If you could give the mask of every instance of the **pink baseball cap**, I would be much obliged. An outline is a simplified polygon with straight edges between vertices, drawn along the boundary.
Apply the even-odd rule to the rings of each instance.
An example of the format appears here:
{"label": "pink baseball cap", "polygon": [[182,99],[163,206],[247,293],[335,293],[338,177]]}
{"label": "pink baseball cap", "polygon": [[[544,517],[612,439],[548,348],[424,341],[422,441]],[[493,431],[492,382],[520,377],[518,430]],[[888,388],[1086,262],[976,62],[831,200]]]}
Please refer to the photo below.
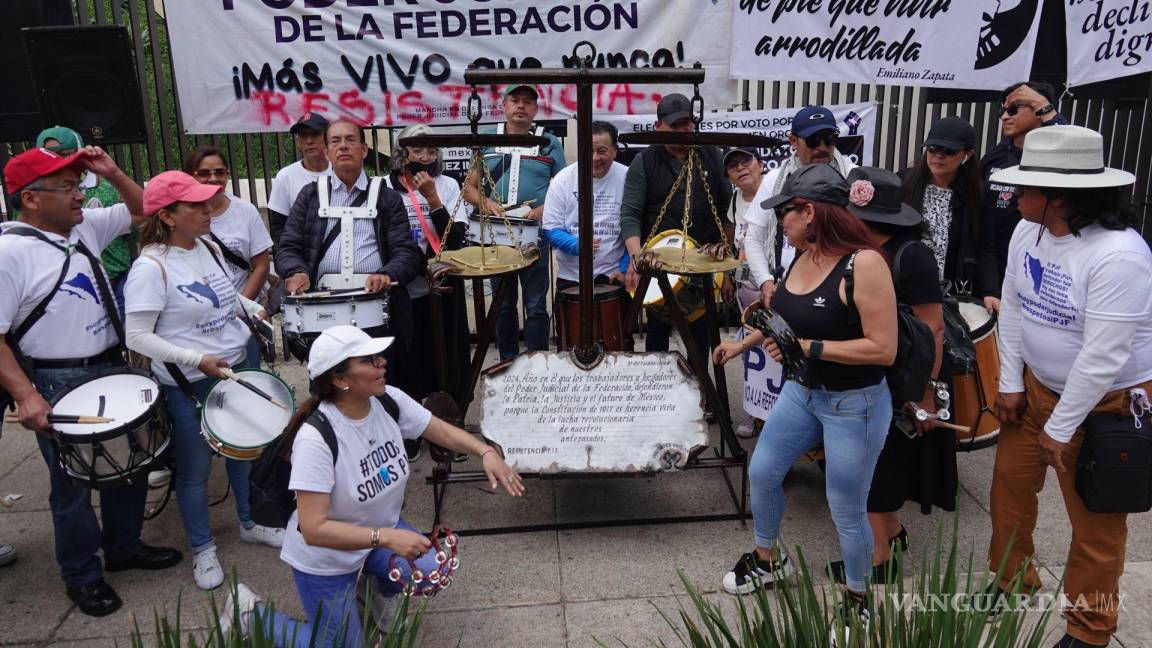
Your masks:
{"label": "pink baseball cap", "polygon": [[70,156],[62,156],[57,153],[45,148],[33,148],[10,159],[4,169],[4,176],[8,191],[13,194],[17,193],[38,179],[56,172],[60,170],[78,165],[84,160],[88,158],[88,154],[82,150]]}
{"label": "pink baseball cap", "polygon": [[147,182],[144,189],[143,202],[143,210],[146,215],[151,215],[172,204],[179,201],[196,203],[205,201],[222,191],[221,186],[201,184],[190,175],[181,171],[167,171],[157,175]]}

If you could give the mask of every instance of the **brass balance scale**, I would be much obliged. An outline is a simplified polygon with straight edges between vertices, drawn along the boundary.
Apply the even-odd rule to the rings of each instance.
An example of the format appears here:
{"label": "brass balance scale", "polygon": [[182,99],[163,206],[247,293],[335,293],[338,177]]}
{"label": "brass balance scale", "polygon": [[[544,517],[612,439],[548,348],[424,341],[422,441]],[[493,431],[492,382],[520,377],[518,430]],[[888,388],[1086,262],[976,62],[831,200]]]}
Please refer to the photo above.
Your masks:
{"label": "brass balance scale", "polygon": [[[678,179],[660,209],[660,216],[648,237],[648,246],[635,262],[641,278],[637,293],[643,295],[654,278],[659,286],[668,316],[680,334],[686,348],[689,363],[711,408],[718,416],[722,439],[715,457],[693,456],[693,468],[746,468],[746,453],[736,440],[728,409],[723,369],[714,366],[716,382],[709,377],[704,351],[695,348],[686,317],[669,279],[713,279],[739,267],[740,262],[732,257],[712,192],[704,182],[711,214],[723,239],[718,243],[698,247],[685,234],[691,226],[692,179],[704,175],[698,148],[705,146],[742,146],[775,147],[783,142],[775,138],[743,133],[653,132],[622,135],[623,143],[688,147],[688,154]],[[512,84],[575,84],[577,93],[579,231],[593,232],[591,129],[594,85],[606,83],[690,83],[695,87],[693,118],[698,126],[703,116],[703,102],[698,92],[705,72],[698,62],[693,68],[645,69],[594,69],[588,57],[576,69],[466,70],[465,81],[474,88],[467,108],[471,132],[466,134],[426,135],[402,139],[399,144],[406,147],[467,147],[473,150],[470,173],[478,173],[489,186],[494,186],[480,152],[484,147],[533,147],[547,144],[547,139],[532,135],[480,134],[478,128],[482,110],[476,86]],[[487,277],[513,275],[540,258],[535,245],[519,242],[517,224],[502,214],[488,213],[481,200],[479,245],[440,253],[428,267],[433,288],[434,335],[443,340],[442,321],[437,312],[445,281],[471,279],[476,287]],[[501,281],[484,318],[479,290],[474,290],[478,335],[469,375],[454,394],[438,392],[423,403],[438,416],[460,423],[470,406],[494,332],[499,306],[516,281]],[[592,236],[579,237],[580,332],[577,344],[570,350],[575,364],[586,369],[594,368],[608,352],[593,339]],[[429,479],[433,486],[438,521],[448,484],[484,481],[483,473],[453,472],[450,452],[433,452],[438,465]],[[685,187],[685,209],[680,229],[662,233],[657,231],[681,184]],[[743,519],[746,515],[747,480],[742,479],[739,496],[726,473],[722,471],[738,513],[697,516],[703,519]],[[719,344],[714,291],[705,289],[705,313],[712,345]],[[624,330],[635,320],[643,300],[633,299]],[[456,203],[445,234],[455,225]],[[445,392],[443,356],[437,353]],[[674,245],[657,245],[677,233]],[[508,245],[498,243],[501,227]]]}

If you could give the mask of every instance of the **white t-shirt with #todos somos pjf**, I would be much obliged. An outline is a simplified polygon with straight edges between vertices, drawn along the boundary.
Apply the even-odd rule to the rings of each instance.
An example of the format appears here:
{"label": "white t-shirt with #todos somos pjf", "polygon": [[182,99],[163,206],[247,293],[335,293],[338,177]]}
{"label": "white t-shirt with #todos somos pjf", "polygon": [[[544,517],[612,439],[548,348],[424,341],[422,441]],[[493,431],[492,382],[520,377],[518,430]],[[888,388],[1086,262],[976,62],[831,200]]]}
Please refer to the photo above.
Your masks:
{"label": "white t-shirt with #todos somos pjf", "polygon": [[[431,413],[397,388],[387,386],[387,392],[399,406],[399,422],[394,421],[381,404],[372,398],[369,417],[356,421],[344,416],[336,406],[327,402],[321,403],[320,409],[332,426],[338,445],[337,459],[334,466],[331,451],[318,430],[306,423],[301,427],[294,441],[291,460],[292,469],[289,486],[291,490],[330,494],[328,519],[369,528],[395,528],[399,520],[410,470],[403,440],[421,437],[431,420]],[[357,572],[371,549],[340,550],[308,545],[298,527],[298,513],[293,513],[287,525],[281,558],[296,570],[315,575],[340,575]]]}
{"label": "white t-shirt with #todos somos pjf", "polygon": [[[125,289],[126,313],[160,312],[155,331],[157,335],[174,345],[221,358],[233,366],[244,358],[247,344],[251,334],[243,319],[238,317],[240,305],[231,277],[214,259],[205,242],[198,239],[192,251],[172,246],[151,245],[144,248],[130,270]],[[153,361],[151,369],[161,383],[171,386],[177,384],[162,363]],[[181,371],[190,382],[202,379],[206,376],[195,367],[180,366]]]}
{"label": "white t-shirt with #todos somos pjf", "polygon": [[[98,355],[119,342],[100,295],[93,268],[87,258],[72,247],[68,274],[49,303],[44,315],[27,333],[20,343],[20,349],[29,357],[40,359],[86,358]],[[49,293],[59,277],[65,258],[64,252],[37,238],[12,234],[0,235],[0,333],[6,333],[17,328]],[[52,233],[41,231],[49,240],[66,247],[75,245],[81,240],[96,257],[115,238],[128,232],[131,226],[131,215],[126,205],[120,204],[107,208],[83,209],[83,222],[73,228],[68,239]],[[31,228],[27,223],[10,222],[0,225],[0,229]]]}

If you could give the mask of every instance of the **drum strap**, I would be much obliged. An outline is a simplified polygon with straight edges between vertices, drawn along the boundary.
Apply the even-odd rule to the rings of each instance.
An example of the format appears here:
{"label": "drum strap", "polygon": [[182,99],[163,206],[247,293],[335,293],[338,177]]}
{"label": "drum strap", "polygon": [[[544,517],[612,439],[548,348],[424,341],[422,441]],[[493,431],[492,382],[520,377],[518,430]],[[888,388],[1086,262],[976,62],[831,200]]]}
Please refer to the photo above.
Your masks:
{"label": "drum strap", "polygon": [[218,238],[216,234],[210,232],[209,237],[219,248],[224,257],[232,264],[240,268],[246,272],[250,272],[252,268],[249,261],[245,260],[242,256],[227,246]]}

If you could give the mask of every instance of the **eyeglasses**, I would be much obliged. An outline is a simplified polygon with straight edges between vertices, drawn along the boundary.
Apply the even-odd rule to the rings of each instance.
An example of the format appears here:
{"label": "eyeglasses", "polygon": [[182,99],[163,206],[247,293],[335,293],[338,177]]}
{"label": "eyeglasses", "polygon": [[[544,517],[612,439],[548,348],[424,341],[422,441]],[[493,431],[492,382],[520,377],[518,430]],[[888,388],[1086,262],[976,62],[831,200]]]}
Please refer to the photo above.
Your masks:
{"label": "eyeglasses", "polygon": [[782,220],[785,215],[790,212],[801,208],[804,205],[796,203],[790,203],[784,205],[778,206],[774,208],[775,213],[778,220]]}
{"label": "eyeglasses", "polygon": [[947,147],[935,145],[930,145],[925,147],[925,151],[930,154],[937,154],[949,157],[957,155],[960,151],[951,149]]}
{"label": "eyeglasses", "polygon": [[821,145],[834,146],[837,142],[839,138],[839,133],[835,131],[827,131],[822,133],[818,133],[804,138],[805,144],[810,148],[815,148]]}
{"label": "eyeglasses", "polygon": [[31,191],[54,193],[78,193],[83,194],[82,190],[78,184],[73,184],[69,183],[61,187],[27,187],[24,189]]}
{"label": "eyeglasses", "polygon": [[999,112],[1001,116],[1006,114],[1012,117],[1016,116],[1021,108],[1032,108],[1030,105],[1022,103],[1014,103],[1009,105],[1001,107]]}
{"label": "eyeglasses", "polygon": [[207,179],[212,177],[221,178],[226,178],[229,173],[229,169],[225,168],[218,168],[214,169],[198,169],[194,172],[196,177],[202,179]]}

